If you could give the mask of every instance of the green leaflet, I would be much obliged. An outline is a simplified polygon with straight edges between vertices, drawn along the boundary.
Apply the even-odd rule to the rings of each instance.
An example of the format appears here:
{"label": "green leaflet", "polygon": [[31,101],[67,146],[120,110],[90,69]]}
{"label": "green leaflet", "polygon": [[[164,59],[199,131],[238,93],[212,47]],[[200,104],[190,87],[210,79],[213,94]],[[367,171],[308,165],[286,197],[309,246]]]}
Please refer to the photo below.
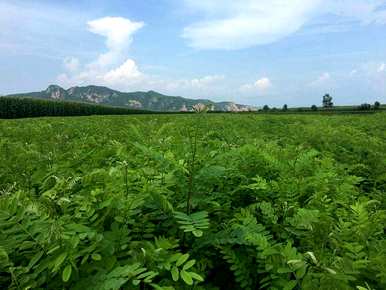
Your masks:
{"label": "green leaflet", "polygon": [[201,230],[209,228],[209,224],[208,213],[203,211],[204,212],[198,212],[188,215],[185,214],[181,212],[174,212],[174,215],[177,221],[180,225],[180,229],[184,230],[184,232],[192,232],[195,237],[200,237],[203,235],[203,231]]}
{"label": "green leaflet", "polygon": [[173,280],[174,281],[178,281],[179,277],[179,272],[178,268],[174,266],[173,268],[172,266],[171,272]]}
{"label": "green leaflet", "polygon": [[70,277],[71,277],[72,269],[71,265],[67,265],[64,269],[62,273],[62,280],[65,282],[69,281]]}
{"label": "green leaflet", "polygon": [[183,254],[185,255],[181,255],[176,262],[176,265],[179,266],[180,266],[188,260],[189,256],[189,254]]}
{"label": "green leaflet", "polygon": [[184,281],[185,283],[189,285],[193,285],[193,281],[192,277],[189,273],[184,270],[183,269],[180,273],[181,277]]}

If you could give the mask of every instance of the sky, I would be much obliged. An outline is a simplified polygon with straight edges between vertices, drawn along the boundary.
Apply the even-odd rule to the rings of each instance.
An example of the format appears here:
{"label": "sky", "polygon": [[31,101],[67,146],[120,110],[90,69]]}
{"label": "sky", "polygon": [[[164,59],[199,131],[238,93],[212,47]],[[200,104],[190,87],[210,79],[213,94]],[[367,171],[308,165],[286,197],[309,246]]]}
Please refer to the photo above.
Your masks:
{"label": "sky", "polygon": [[339,105],[381,102],[386,104],[386,0],[163,0],[0,0],[0,94],[27,92],[44,90],[49,84],[57,84],[65,88],[74,86],[101,85],[126,92],[155,90],[161,93],[192,98],[206,98],[216,101],[228,101],[257,106],[304,106],[319,105],[324,94],[328,93],[333,96],[334,103]]}

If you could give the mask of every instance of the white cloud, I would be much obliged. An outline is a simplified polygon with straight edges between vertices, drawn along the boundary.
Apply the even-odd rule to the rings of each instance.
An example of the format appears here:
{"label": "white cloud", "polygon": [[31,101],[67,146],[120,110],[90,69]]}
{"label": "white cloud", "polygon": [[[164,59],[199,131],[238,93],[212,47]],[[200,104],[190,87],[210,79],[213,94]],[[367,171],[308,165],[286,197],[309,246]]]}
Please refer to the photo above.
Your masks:
{"label": "white cloud", "polygon": [[86,69],[74,73],[74,71],[68,71],[59,75],[57,79],[59,83],[64,86],[85,85],[91,85],[89,84],[97,85],[110,86],[116,89],[128,89],[132,86],[144,81],[145,81],[146,77],[139,69],[136,63],[133,59],[128,58],[125,62],[117,67],[110,69],[90,69],[89,65],[86,65]]}
{"label": "white cloud", "polygon": [[270,79],[266,77],[264,77],[251,84],[245,84],[240,87],[240,91],[245,92],[257,91],[258,92],[265,92],[270,88],[272,87],[272,84]]}
{"label": "white cloud", "polygon": [[311,0],[307,1],[301,0],[275,0],[267,1],[243,0],[239,1],[223,0],[209,0],[203,4],[199,3],[193,4],[193,1],[187,1],[189,5],[210,15],[209,20],[200,21],[185,28],[182,36],[187,39],[192,47],[202,49],[239,49],[256,45],[271,43],[291,34],[300,29],[309,18],[314,10],[322,2],[319,0]]}
{"label": "white cloud", "polygon": [[206,97],[214,97],[227,86],[224,84],[225,76],[221,75],[208,75],[200,78],[186,79],[161,79],[156,77],[148,76],[141,84],[148,89],[158,90],[165,93],[174,95],[178,95],[182,92],[184,96],[189,97],[195,98]]}
{"label": "white cloud", "polygon": [[190,80],[186,81],[182,81],[183,86],[195,88],[206,88],[209,86],[216,84],[225,79],[226,78],[222,75],[209,75],[201,78],[197,78]]}
{"label": "white cloud", "polygon": [[[380,5],[385,4],[385,0],[300,0],[273,0],[269,1],[257,0],[208,0],[204,1],[186,0],[184,2],[189,11],[194,11],[200,15],[201,19],[185,28],[182,35],[188,42],[191,47],[199,49],[226,49],[231,50],[272,43],[288,36],[298,31],[316,17],[327,15],[333,15],[340,19],[358,22],[362,24],[379,23],[386,24],[386,10],[379,9]],[[325,23],[330,31],[335,24],[341,27],[341,23]]]}
{"label": "white cloud", "polygon": [[272,85],[270,79],[266,78],[263,78],[256,81],[255,86],[261,90],[265,90],[271,87]]}
{"label": "white cloud", "polygon": [[111,70],[104,75],[104,80],[107,84],[114,85],[123,85],[129,80],[136,80],[140,79],[143,75],[139,70],[134,60],[130,59],[127,59],[125,63],[122,64],[122,65],[115,69]]}
{"label": "white cloud", "polygon": [[97,34],[106,38],[106,42],[107,52],[99,54],[96,59],[82,66],[77,58],[71,57],[65,59],[64,64],[66,72],[58,76],[58,80],[63,86],[93,84],[114,86],[117,88],[123,88],[139,81],[143,76],[134,60],[127,57],[129,47],[133,40],[133,34],[145,25],[143,22],[135,22],[125,18],[119,17],[105,17],[88,22],[88,28],[90,32]]}
{"label": "white cloud", "polygon": [[325,72],[319,76],[316,80],[312,81],[309,85],[313,87],[317,87],[325,85],[332,79],[330,74],[327,72]]}
{"label": "white cloud", "polygon": [[88,22],[88,27],[90,32],[106,37],[106,45],[108,49],[106,53],[99,55],[98,59],[91,65],[96,66],[101,66],[103,67],[114,64],[122,58],[127,52],[127,50],[131,43],[133,39],[132,37],[134,33],[144,26],[144,22],[135,22],[125,18],[119,17],[105,17]]}

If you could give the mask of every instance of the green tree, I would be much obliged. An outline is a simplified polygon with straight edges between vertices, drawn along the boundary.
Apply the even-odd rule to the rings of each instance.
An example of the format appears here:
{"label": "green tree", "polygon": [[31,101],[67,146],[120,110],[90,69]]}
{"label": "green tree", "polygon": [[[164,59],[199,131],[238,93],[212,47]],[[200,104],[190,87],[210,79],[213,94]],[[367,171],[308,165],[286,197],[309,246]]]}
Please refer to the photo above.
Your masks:
{"label": "green tree", "polygon": [[333,106],[332,97],[328,94],[327,94],[323,96],[323,102],[322,100],[323,106],[324,108],[329,109],[327,108],[332,108]]}
{"label": "green tree", "polygon": [[287,111],[288,109],[287,103],[286,105],[285,103],[282,109],[282,111]]}
{"label": "green tree", "polygon": [[311,108],[312,111],[317,111],[318,109],[316,105],[312,105]]}
{"label": "green tree", "polygon": [[371,105],[367,103],[364,103],[359,106],[359,110],[361,110],[366,111],[371,109]]}
{"label": "green tree", "polygon": [[376,110],[380,108],[380,102],[376,101],[374,104],[374,109]]}

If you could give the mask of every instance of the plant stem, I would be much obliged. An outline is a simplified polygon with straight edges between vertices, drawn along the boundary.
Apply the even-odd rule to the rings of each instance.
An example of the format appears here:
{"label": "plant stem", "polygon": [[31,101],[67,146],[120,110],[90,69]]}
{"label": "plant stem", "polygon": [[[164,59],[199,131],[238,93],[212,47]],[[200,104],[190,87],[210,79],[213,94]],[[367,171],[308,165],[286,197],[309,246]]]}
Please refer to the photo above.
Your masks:
{"label": "plant stem", "polygon": [[124,179],[126,191],[126,198],[128,195],[128,165],[126,161],[124,161],[124,166],[125,170],[124,175]]}
{"label": "plant stem", "polygon": [[193,188],[194,182],[193,184],[195,173],[195,164],[197,149],[197,139],[198,129],[196,125],[195,130],[195,132],[193,141],[191,140],[192,155],[190,163],[189,173],[188,182],[188,191],[187,198],[186,213],[189,215],[191,212],[191,203],[193,192]]}

